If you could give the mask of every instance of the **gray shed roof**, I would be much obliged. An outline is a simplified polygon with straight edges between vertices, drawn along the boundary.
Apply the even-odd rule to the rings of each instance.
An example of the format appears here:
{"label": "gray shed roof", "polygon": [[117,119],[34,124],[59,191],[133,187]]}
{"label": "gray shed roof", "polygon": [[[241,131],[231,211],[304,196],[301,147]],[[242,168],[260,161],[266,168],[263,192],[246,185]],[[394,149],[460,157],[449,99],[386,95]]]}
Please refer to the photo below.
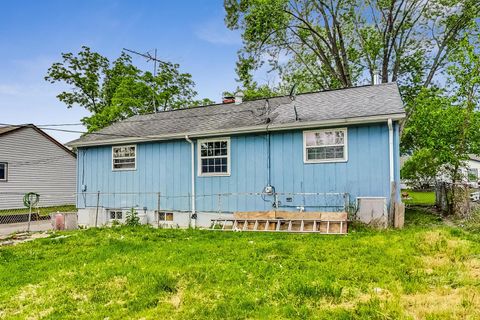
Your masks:
{"label": "gray shed roof", "polygon": [[298,127],[304,128],[352,123],[383,121],[393,115],[396,120],[404,117],[404,109],[402,100],[396,83],[385,84],[309,93],[297,95],[294,100],[287,96],[277,97],[244,102],[240,104],[216,104],[207,106],[141,115],[137,115],[123,121],[118,122],[95,133],[88,134],[67,144],[73,146],[102,145],[128,142],[172,139],[181,138],[187,135],[194,137],[211,136],[232,133],[239,133],[256,132],[270,130],[286,130]]}

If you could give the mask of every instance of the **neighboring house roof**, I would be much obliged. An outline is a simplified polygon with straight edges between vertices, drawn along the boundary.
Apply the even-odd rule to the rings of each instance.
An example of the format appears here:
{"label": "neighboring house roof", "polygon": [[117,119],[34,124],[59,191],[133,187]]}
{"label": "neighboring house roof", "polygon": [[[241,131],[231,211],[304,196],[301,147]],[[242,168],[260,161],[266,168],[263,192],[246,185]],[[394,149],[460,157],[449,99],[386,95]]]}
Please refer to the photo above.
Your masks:
{"label": "neighboring house roof", "polygon": [[34,129],[36,131],[64,150],[71,155],[76,158],[76,154],[71,150],[61,143],[49,135],[39,128],[32,124],[27,124],[23,125],[7,126],[0,127],[0,138],[4,135],[9,134],[13,132],[22,130],[28,128]]}
{"label": "neighboring house roof", "polygon": [[469,156],[470,160],[480,162],[480,156],[475,155],[471,155]]}
{"label": "neighboring house roof", "polygon": [[19,129],[20,127],[11,126],[8,126],[4,127],[0,127],[0,135],[5,134],[12,131]]}
{"label": "neighboring house roof", "polygon": [[227,134],[271,131],[345,124],[384,121],[389,118],[396,120],[404,118],[405,114],[402,100],[396,83],[390,83],[372,86],[365,86],[311,93],[299,94],[292,100],[289,96],[285,96],[248,101],[238,104],[220,104],[134,116],[126,120],[118,122],[95,133],[89,134],[69,143],[70,146],[83,146],[171,139],[182,138],[186,135],[193,137],[201,137]]}

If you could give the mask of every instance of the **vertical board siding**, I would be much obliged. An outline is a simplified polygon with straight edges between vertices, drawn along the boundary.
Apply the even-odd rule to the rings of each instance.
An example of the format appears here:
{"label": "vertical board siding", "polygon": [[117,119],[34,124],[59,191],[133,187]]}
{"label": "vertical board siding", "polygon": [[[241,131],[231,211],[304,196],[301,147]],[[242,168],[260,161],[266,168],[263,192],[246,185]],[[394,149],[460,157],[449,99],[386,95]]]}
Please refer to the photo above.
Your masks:
{"label": "vertical board siding", "polygon": [[[389,197],[390,188],[389,179],[388,127],[386,123],[348,127],[348,162],[305,164],[303,157],[303,131],[272,132],[270,137],[271,151],[270,171],[271,175],[270,183],[279,193],[348,193],[352,202],[359,196],[376,196]],[[133,205],[150,210],[156,209],[156,192],[162,192],[161,209],[190,210],[189,196],[191,191],[191,163],[190,144],[183,140],[137,143],[137,171],[111,171],[111,146],[81,149],[78,162],[79,191],[84,178],[89,192],[124,192],[153,193],[149,195],[126,196],[121,199],[102,196],[103,206],[112,207],[128,207]],[[194,172],[197,198],[196,207],[198,211],[240,211],[269,210],[273,204],[273,197],[246,194],[250,193],[260,193],[268,183],[268,134],[230,135],[231,176],[203,177]],[[338,195],[316,195],[312,196],[292,195],[281,195],[278,200],[281,209],[296,210],[301,205],[307,210],[332,210],[344,204],[344,198]],[[395,179],[399,182],[399,126],[395,124],[394,138],[395,148]],[[94,207],[95,196],[79,197],[79,207]],[[196,143],[195,148],[195,170],[198,171],[198,156]]]}

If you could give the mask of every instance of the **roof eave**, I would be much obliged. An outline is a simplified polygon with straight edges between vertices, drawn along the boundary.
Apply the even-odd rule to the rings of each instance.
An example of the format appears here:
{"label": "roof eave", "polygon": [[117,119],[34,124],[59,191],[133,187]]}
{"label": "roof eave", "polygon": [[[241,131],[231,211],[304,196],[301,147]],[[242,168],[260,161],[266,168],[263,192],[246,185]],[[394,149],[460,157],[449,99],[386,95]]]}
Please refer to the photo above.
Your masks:
{"label": "roof eave", "polygon": [[143,137],[123,137],[114,139],[90,141],[73,141],[66,144],[71,147],[83,147],[109,145],[128,143],[144,142],[165,140],[182,139],[187,135],[191,138],[199,138],[216,136],[254,133],[270,131],[280,131],[321,127],[374,123],[382,122],[391,119],[394,121],[405,119],[405,113],[390,114],[360,117],[356,117],[317,121],[313,121],[259,125],[255,126],[241,127],[236,128],[194,132],[188,132],[171,134],[147,136]]}

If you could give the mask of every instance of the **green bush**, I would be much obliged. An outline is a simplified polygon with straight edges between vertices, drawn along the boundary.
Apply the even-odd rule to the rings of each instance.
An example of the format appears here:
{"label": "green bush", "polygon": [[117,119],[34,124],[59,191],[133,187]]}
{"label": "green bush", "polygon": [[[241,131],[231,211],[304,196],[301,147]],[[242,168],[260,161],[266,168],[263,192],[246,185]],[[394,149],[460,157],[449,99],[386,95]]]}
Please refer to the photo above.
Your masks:
{"label": "green bush", "polygon": [[140,219],[138,216],[138,214],[134,208],[131,208],[129,212],[127,213],[126,218],[125,224],[128,226],[139,226],[140,224]]}

